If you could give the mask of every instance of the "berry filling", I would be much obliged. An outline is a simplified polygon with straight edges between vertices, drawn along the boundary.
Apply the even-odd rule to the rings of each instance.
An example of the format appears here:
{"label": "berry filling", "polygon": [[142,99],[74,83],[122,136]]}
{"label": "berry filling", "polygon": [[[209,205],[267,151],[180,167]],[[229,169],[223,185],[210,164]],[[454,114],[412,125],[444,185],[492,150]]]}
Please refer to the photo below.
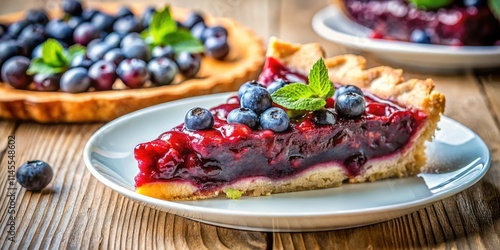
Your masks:
{"label": "berry filling", "polygon": [[[370,160],[383,158],[403,151],[423,124],[427,117],[423,111],[407,108],[386,100],[382,100],[368,93],[364,93],[366,106],[364,114],[354,119],[339,115],[332,111],[335,104],[335,98],[328,99],[325,108],[319,111],[310,111],[290,119],[289,127],[284,131],[277,132],[259,127],[253,129],[246,125],[238,123],[228,123],[227,118],[229,113],[240,108],[239,97],[232,97],[225,103],[211,109],[214,121],[211,128],[200,130],[191,130],[182,124],[163,134],[153,141],[140,144],[135,148],[135,157],[139,164],[140,173],[135,178],[137,188],[148,183],[166,181],[188,181],[199,188],[201,192],[213,190],[223,185],[247,178],[264,177],[275,179],[288,178],[315,166],[333,163],[342,166],[350,177],[354,177],[362,173],[364,164]],[[267,86],[280,77],[290,82],[296,78],[306,81],[306,77],[288,69],[275,59],[269,57],[259,81]]]}
{"label": "berry filling", "polygon": [[427,10],[422,8],[418,8],[404,0],[345,0],[346,9],[351,18],[358,23],[373,30],[371,37],[378,39],[398,40],[419,43],[427,43],[457,46],[465,45],[484,46],[489,46],[493,45],[500,40],[500,23],[492,13],[485,1],[472,1],[477,3],[473,4],[460,0],[454,1],[450,4],[441,8]]}

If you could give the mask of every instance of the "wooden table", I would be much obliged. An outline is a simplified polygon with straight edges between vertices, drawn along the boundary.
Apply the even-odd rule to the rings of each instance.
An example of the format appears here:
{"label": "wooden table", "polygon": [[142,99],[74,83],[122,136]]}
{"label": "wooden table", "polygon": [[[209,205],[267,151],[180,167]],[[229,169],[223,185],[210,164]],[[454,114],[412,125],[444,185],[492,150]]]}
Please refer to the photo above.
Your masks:
{"label": "wooden table", "polygon": [[[477,132],[488,145],[492,155],[491,168],[484,178],[474,186],[454,196],[437,202],[421,210],[399,218],[373,225],[358,228],[323,232],[287,233],[275,233],[242,231],[212,226],[155,210],[131,201],[102,184],[87,171],[82,159],[82,150],[88,138],[105,123],[89,124],[53,124],[47,125],[28,122],[0,121],[1,172],[0,231],[0,248],[18,249],[59,248],[165,249],[181,248],[202,249],[314,249],[431,248],[493,249],[500,247],[500,169],[499,158],[500,74],[469,72],[463,75],[441,76],[420,74],[406,71],[406,77],[433,78],[437,84],[437,89],[447,96],[447,106],[445,114]],[[202,10],[217,16],[229,16],[252,28],[266,40],[272,35],[294,42],[318,42],[324,45],[328,56],[350,52],[319,37],[311,28],[311,19],[314,14],[329,3],[325,0],[306,1],[296,0],[263,0],[245,1],[241,0],[187,1],[171,1],[174,5]],[[55,171],[55,177],[50,186],[40,193],[26,191],[18,186],[17,192],[16,242],[7,241],[7,211],[8,207],[7,172],[8,153],[7,148],[9,135],[16,135],[16,160],[19,164],[31,159],[41,159],[51,163]],[[42,4],[38,0],[24,1],[22,5],[16,0],[3,0],[0,12],[4,13]],[[370,65],[379,65],[376,60],[369,58]]]}

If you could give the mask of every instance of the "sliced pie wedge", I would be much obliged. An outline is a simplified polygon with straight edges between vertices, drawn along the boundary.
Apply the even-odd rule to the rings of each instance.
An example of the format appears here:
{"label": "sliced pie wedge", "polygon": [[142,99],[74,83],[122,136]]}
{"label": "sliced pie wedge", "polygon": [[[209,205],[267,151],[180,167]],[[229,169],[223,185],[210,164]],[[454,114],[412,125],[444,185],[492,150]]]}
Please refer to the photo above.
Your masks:
{"label": "sliced pie wedge", "polygon": [[[227,123],[226,118],[229,111],[239,107],[238,97],[231,98],[225,103],[211,109],[215,120],[213,129],[190,131],[182,124],[164,133],[152,141],[139,144],[134,150],[140,172],[135,179],[138,193],[166,200],[191,200],[215,197],[225,193],[231,195],[235,192],[251,196],[269,195],[273,193],[289,192],[339,186],[345,182],[353,183],[379,180],[384,178],[413,176],[420,172],[426,162],[424,142],[431,140],[444,107],[445,99],[443,95],[435,91],[432,80],[403,80],[402,71],[386,67],[381,67],[365,70],[365,59],[352,55],[345,55],[325,59],[330,79],[337,87],[341,85],[356,85],[363,90],[367,106],[364,114],[358,119],[345,118],[335,113],[335,124],[322,125],[315,123],[316,112],[309,112],[292,119],[288,129],[280,133],[260,128],[252,129],[242,124]],[[324,54],[318,44],[295,45],[272,38],[269,44],[266,62],[258,81],[266,85],[279,78],[284,78],[292,81],[305,80],[312,66]],[[335,99],[328,99],[325,109],[333,107]]]}

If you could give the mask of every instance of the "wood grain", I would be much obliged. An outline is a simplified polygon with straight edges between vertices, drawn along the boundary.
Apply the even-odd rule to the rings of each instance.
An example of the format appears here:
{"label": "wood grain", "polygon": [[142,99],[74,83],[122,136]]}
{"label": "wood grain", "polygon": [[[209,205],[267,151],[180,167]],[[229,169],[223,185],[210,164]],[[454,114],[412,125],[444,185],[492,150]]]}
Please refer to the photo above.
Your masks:
{"label": "wood grain", "polygon": [[[55,177],[49,187],[40,193],[26,191],[18,186],[17,195],[16,243],[8,241],[6,235],[7,199],[0,200],[0,249],[87,249],[295,249],[417,249],[426,248],[449,249],[496,249],[500,244],[500,158],[499,154],[500,78],[499,74],[469,72],[463,75],[439,76],[405,71],[405,77],[434,78],[438,90],[447,95],[447,108],[445,114],[475,131],[487,144],[490,149],[492,158],[490,170],[482,180],[467,190],[413,213],[385,222],[359,228],[320,232],[286,233],[264,233],[236,230],[208,225],[149,208],[134,202],[113,191],[96,180],[85,168],[82,158],[82,150],[90,135],[104,124],[46,125],[0,121],[1,169],[0,186],[5,187],[8,181],[4,177],[7,167],[6,148],[8,135],[16,135],[16,160],[19,164],[30,159],[42,159],[51,163],[55,171]],[[328,56],[355,52],[329,42],[317,35],[311,28],[311,17],[329,2],[325,0],[303,1],[299,0],[253,1],[233,0],[175,0],[169,2],[176,6],[202,10],[214,15],[232,17],[255,30],[265,41],[272,35],[294,42],[318,42],[323,45]],[[21,5],[14,0],[3,0],[0,14],[41,5],[56,6],[59,1],[51,0],[47,1],[27,0]],[[380,65],[378,60],[368,56],[370,66]],[[8,191],[2,187],[0,193],[2,198],[6,197]],[[145,0],[145,4],[160,4],[153,0]]]}

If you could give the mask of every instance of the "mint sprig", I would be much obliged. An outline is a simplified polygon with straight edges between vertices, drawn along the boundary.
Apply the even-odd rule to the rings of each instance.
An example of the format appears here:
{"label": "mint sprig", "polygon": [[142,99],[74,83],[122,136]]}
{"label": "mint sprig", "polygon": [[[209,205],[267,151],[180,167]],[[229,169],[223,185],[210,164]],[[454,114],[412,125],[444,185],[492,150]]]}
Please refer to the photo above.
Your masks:
{"label": "mint sprig", "polygon": [[500,20],[500,1],[496,0],[489,0],[488,2],[488,6],[489,6],[491,11],[497,19],[498,20]]}
{"label": "mint sprig", "polygon": [[273,102],[288,109],[297,110],[318,110],[323,108],[326,104],[326,99],[332,97],[335,89],[329,79],[328,75],[328,71],[322,57],[313,66],[308,77],[309,84],[308,85],[301,83],[293,83],[280,88],[271,95]]}
{"label": "mint sprig", "polygon": [[53,39],[49,39],[42,44],[42,57],[32,59],[30,66],[26,72],[31,75],[38,74],[43,74],[48,75],[61,73],[65,71],[69,68],[69,65],[74,58],[79,55],[85,54],[85,48],[79,45],[74,45],[66,50],[63,47],[57,40]]}
{"label": "mint sprig", "polygon": [[142,32],[142,36],[146,43],[152,48],[156,46],[166,46],[168,45],[172,47],[176,53],[183,51],[187,51],[191,53],[196,53],[203,52],[204,48],[201,42],[190,34],[190,32],[186,30],[178,28],[176,23],[171,14],[169,5],[162,10],[153,14],[149,28]]}

